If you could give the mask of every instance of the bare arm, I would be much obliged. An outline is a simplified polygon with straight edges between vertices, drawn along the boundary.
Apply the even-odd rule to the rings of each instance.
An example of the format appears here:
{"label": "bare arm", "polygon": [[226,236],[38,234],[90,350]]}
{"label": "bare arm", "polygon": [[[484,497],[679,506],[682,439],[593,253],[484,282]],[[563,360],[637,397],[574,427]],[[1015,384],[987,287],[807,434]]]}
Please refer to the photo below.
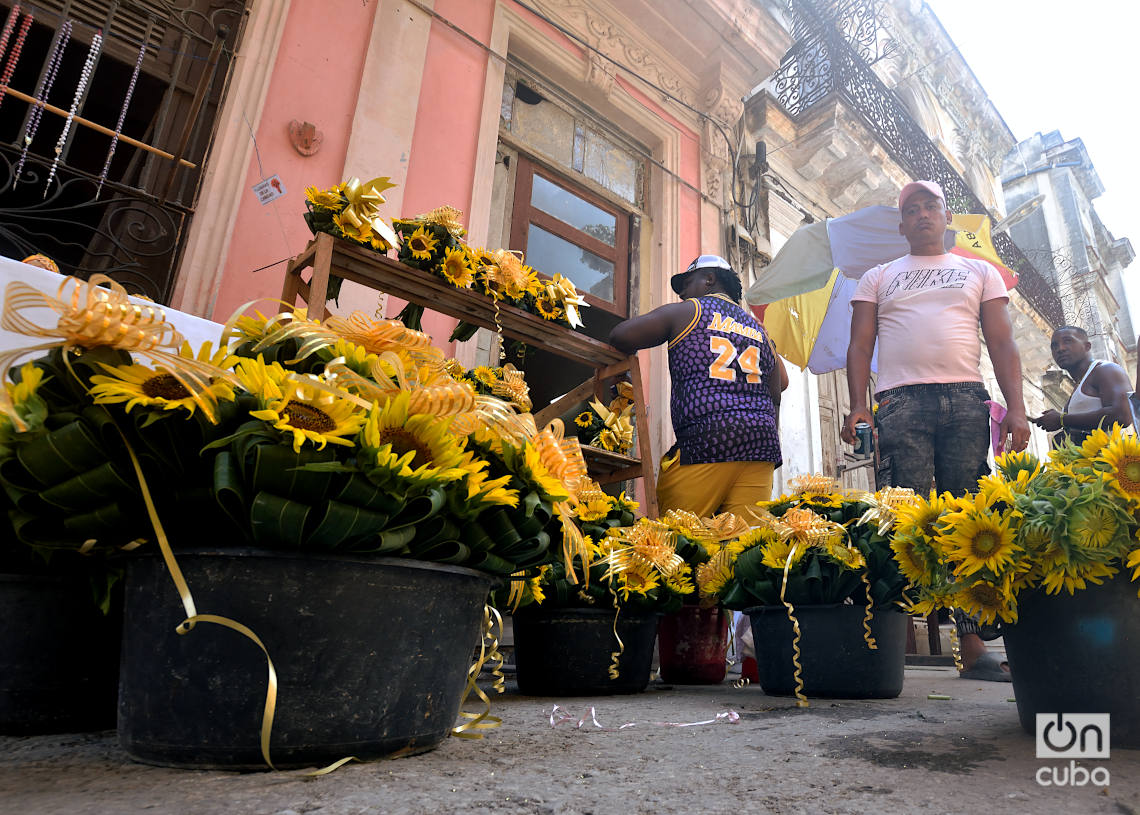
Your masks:
{"label": "bare arm", "polygon": [[614,327],[609,336],[609,343],[624,353],[631,354],[641,349],[654,347],[670,341],[692,321],[696,314],[697,305],[692,301],[662,305],[647,314],[625,320]]}
{"label": "bare arm", "polygon": [[1007,413],[1001,423],[1000,432],[1003,442],[1007,436],[1012,436],[1012,446],[1006,448],[1018,451],[1024,450],[1028,445],[1029,429],[1022,393],[1022,375],[1019,351],[1013,338],[1013,333],[1005,299],[995,298],[981,303],[981,328],[998,383],[1006,403]]}
{"label": "bare arm", "polygon": [[873,418],[867,403],[867,393],[870,376],[871,363],[877,334],[877,305],[871,302],[852,301],[853,309],[850,340],[847,355],[846,366],[850,403],[850,411],[845,418],[840,437],[850,445],[856,440],[854,427],[857,422],[873,423]]}
{"label": "bare arm", "polygon": [[1124,370],[1114,363],[1101,363],[1090,377],[1091,382],[1097,389],[1102,406],[1099,410],[1076,413],[1061,413],[1051,409],[1046,411],[1033,422],[1047,431],[1061,430],[1064,426],[1084,430],[1089,430],[1099,427],[1111,427],[1115,422],[1124,427],[1130,425],[1132,420],[1127,395],[1133,388]]}

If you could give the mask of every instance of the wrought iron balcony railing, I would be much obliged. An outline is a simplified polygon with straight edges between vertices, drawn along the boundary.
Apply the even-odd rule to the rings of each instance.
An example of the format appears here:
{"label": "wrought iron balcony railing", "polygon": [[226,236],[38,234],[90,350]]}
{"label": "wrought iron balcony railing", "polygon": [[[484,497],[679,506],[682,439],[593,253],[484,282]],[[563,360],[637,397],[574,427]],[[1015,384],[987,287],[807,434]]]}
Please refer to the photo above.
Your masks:
{"label": "wrought iron balcony railing", "polygon": [[[852,44],[851,27],[842,25],[842,17],[830,21],[830,13],[820,12],[815,3],[799,1],[801,21],[806,12],[815,12],[816,23],[811,31],[791,48],[773,77],[773,91],[780,104],[793,117],[808,111],[834,93],[843,99],[873,133],[897,162],[915,177],[934,180],[943,187],[951,211],[963,213],[990,213],[941,152],[921,129],[891,90],[887,88]],[[1050,325],[1058,328],[1065,323],[1061,301],[1051,285],[1007,235],[1001,233],[993,236],[993,243],[1002,261],[1019,275],[1018,290]],[[854,3],[836,3],[835,13],[846,15]],[[867,42],[865,34],[854,37],[856,42]]]}

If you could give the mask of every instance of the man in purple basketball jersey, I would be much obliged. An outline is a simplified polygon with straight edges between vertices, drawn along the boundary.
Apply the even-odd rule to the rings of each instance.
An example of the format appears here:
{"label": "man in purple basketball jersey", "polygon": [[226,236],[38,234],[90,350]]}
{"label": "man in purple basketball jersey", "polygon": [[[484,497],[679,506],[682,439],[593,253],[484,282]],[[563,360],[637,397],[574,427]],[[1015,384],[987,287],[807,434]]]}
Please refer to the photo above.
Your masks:
{"label": "man in purple basketball jersey", "polygon": [[727,261],[716,255],[702,255],[670,280],[672,289],[684,299],[618,324],[610,334],[610,343],[627,354],[668,342],[670,375],[672,384],[671,417],[677,442],[663,459],[657,485],[659,510],[685,509],[705,518],[727,510],[749,520],[747,508],[771,497],[774,470],[781,462],[777,416],[780,393],[787,385],[787,375],[762,326],[739,305],[742,291],[740,280]]}

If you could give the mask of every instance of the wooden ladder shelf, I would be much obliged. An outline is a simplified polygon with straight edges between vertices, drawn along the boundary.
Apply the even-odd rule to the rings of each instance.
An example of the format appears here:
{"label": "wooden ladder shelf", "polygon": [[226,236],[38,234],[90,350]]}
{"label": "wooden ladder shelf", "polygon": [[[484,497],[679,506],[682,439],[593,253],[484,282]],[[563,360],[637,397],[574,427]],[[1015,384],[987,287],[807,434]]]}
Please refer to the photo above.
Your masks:
{"label": "wooden ladder shelf", "polygon": [[[658,517],[655,478],[642,376],[637,355],[625,355],[612,346],[563,325],[542,318],[501,302],[498,308],[498,322],[502,335],[595,369],[594,375],[552,404],[533,413],[540,428],[581,401],[593,397],[604,401],[607,386],[627,373],[633,388],[635,421],[639,459],[585,445],[581,446],[592,478],[602,485],[641,477],[644,486],[646,516]],[[310,319],[322,320],[327,315],[326,302],[330,274],[490,330],[496,330],[495,307],[490,298],[469,289],[457,289],[443,279],[324,233],[318,233],[305,250],[288,264],[280,299],[293,306],[298,297],[306,303]],[[302,279],[302,270],[312,268],[308,281]]]}

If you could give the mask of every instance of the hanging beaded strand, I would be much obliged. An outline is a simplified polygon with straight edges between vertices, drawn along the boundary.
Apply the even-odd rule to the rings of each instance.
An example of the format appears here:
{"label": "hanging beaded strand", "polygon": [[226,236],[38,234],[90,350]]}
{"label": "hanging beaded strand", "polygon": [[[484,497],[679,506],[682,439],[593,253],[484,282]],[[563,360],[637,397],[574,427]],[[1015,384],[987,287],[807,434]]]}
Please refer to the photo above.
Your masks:
{"label": "hanging beaded strand", "polygon": [[[16,40],[5,64],[2,75],[0,75],[0,104],[7,94],[2,92],[7,90],[22,50],[27,33],[34,18],[31,13],[26,13],[22,19]],[[6,22],[4,35],[11,34]],[[14,7],[12,16],[14,16],[18,7]],[[4,38],[6,47],[7,35]]]}
{"label": "hanging beaded strand", "polygon": [[[71,36],[72,24],[70,20],[65,20],[58,33],[49,62],[48,70],[35,94],[35,99],[41,103],[46,102],[61,64],[63,55]],[[29,149],[38,130],[44,110],[41,104],[34,104],[23,138],[24,146],[13,176],[13,189],[17,186]]]}
{"label": "hanging beaded strand", "polygon": [[147,49],[147,44],[144,39],[139,51],[133,73],[128,86],[120,114],[105,163],[101,172],[95,198],[98,199],[109,172],[110,165],[116,149],[128,109]]}
{"label": "hanging beaded strand", "polygon": [[51,183],[55,176],[59,162],[75,115],[79,105],[82,100],[96,60],[100,52],[102,41],[102,33],[100,28],[93,37],[75,94],[74,98],[62,131],[55,147],[55,157],[51,166],[44,192],[44,198],[46,199]]}
{"label": "hanging beaded strand", "polygon": [[9,15],[0,34],[0,58],[6,52],[9,39],[16,20],[20,14],[21,7],[18,3],[13,5]]}

